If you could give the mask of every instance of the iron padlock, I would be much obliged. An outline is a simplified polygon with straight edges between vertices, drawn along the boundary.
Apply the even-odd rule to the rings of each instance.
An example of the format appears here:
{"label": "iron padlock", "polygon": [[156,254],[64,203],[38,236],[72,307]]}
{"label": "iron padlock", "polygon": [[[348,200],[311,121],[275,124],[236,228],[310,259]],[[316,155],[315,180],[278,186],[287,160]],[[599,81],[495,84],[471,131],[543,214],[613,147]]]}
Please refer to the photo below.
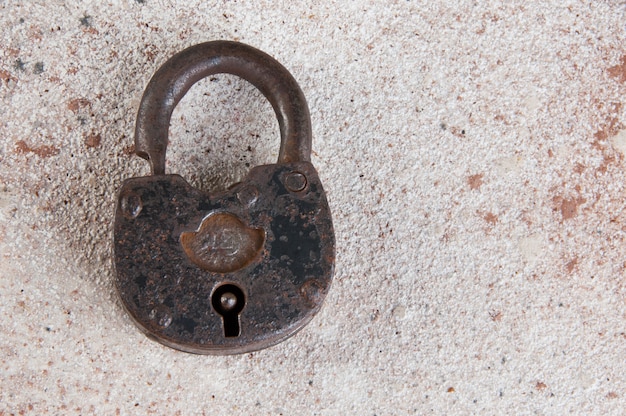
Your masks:
{"label": "iron padlock", "polygon": [[[270,56],[254,48],[237,42],[215,41],[192,46],[172,57],[155,74],[146,88],[139,108],[135,133],[136,154],[150,161],[152,175],[125,180],[119,193],[114,228],[115,285],[123,305],[136,324],[151,338],[171,347],[192,353],[229,354],[249,352],[273,345],[291,336],[308,323],[319,310],[331,284],[335,258],[335,242],[330,210],[318,174],[310,161],[311,133],[309,110],[301,89],[288,71]],[[211,194],[192,187],[178,174],[165,174],[165,159],[170,118],[175,106],[195,82],[215,73],[230,73],[249,81],[269,100],[279,121],[281,145],[277,164],[253,167],[246,178],[226,191]]]}

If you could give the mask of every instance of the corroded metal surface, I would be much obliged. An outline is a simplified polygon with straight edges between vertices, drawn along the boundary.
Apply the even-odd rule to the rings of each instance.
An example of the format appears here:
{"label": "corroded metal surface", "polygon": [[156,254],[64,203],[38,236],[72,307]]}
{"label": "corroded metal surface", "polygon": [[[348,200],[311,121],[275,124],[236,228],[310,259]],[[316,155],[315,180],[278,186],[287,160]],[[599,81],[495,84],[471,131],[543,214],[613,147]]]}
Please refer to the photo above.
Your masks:
{"label": "corroded metal surface", "polygon": [[168,131],[170,118],[175,107],[192,85],[200,79],[216,73],[229,73],[243,78],[259,89],[272,105],[277,117],[281,134],[281,143],[278,162],[310,161],[311,143],[311,129],[309,112],[305,97],[294,78],[281,64],[265,53],[247,45],[235,42],[217,41],[195,45],[175,55],[162,66],[154,75],[146,88],[139,109],[135,132],[136,154],[150,161],[153,174],[163,174],[165,170],[165,154],[168,142]]}
{"label": "corroded metal surface", "polygon": [[[331,215],[319,177],[310,160],[310,123],[306,102],[296,82],[287,71],[269,56],[248,46],[231,42],[211,42],[193,47],[175,56],[160,69],[150,83],[141,103],[137,124],[136,145],[138,154],[152,162],[153,176],[126,179],[120,191],[114,226],[116,277],[115,283],[123,304],[132,318],[147,335],[168,346],[193,353],[226,354],[247,352],[271,346],[292,335],[308,323],[319,309],[330,286],[334,267],[335,245]],[[191,187],[182,177],[164,173],[168,124],[173,108],[193,83],[204,77],[219,72],[233,73],[255,84],[273,105],[281,126],[281,149],[278,164],[254,167],[245,179],[230,189],[218,194],[210,194]]]}

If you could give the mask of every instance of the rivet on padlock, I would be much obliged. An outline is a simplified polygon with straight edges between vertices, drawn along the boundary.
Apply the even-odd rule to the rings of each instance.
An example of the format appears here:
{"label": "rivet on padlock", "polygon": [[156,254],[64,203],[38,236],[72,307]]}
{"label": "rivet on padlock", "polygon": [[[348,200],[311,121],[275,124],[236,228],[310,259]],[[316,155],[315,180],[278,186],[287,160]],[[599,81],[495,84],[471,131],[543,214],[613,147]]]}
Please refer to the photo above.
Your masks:
{"label": "rivet on padlock", "polygon": [[[189,352],[208,354],[231,354],[253,351],[273,345],[291,336],[308,323],[319,310],[331,284],[335,259],[335,241],[330,211],[318,174],[310,161],[311,143],[310,116],[304,95],[290,73],[270,56],[252,47],[237,42],[217,41],[193,46],[172,57],[155,74],[146,88],[139,109],[135,134],[136,153],[150,162],[152,175],[127,179],[120,190],[114,225],[115,285],[124,306],[139,328],[152,338],[168,346]],[[271,104],[279,121],[281,145],[277,164],[253,167],[246,178],[226,191],[210,194],[192,187],[179,175],[165,173],[165,161],[170,118],[176,105],[195,82],[215,73],[229,73],[247,80],[260,90]]]}

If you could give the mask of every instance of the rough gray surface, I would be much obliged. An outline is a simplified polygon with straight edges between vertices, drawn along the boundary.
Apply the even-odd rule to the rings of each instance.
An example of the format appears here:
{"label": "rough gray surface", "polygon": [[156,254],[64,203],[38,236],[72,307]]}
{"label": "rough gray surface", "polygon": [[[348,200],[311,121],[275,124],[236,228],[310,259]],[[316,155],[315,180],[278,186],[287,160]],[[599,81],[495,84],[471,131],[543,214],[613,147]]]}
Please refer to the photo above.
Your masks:
{"label": "rough gray surface", "polygon": [[[621,414],[626,402],[626,239],[625,184],[626,5],[619,1],[472,2],[322,2],[298,3],[147,0],[80,3],[3,1],[0,5],[0,336],[0,414],[321,414],[389,415],[412,414]],[[123,178],[147,173],[147,164],[131,154],[136,109],[144,87],[158,65],[186,46],[212,39],[240,40],[273,55],[290,70],[305,92],[312,113],[314,161],[326,188],[334,216],[338,248],[336,278],[324,308],[308,327],[287,342],[261,352],[233,357],[194,356],[171,350],[144,338],[124,313],[112,287],[111,231],[116,192]],[[250,165],[274,161],[278,148],[278,129],[271,108],[251,86],[233,77],[219,76],[195,85],[176,110],[171,128],[169,167],[205,189],[224,188],[242,176]]]}

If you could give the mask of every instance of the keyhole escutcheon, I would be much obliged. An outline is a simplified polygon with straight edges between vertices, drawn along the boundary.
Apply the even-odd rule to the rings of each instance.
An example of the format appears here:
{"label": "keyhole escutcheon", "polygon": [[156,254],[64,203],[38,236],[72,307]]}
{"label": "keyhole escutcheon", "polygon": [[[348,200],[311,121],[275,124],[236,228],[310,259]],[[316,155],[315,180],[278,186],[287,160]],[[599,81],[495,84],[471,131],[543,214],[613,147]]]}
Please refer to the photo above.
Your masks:
{"label": "keyhole escutcheon", "polygon": [[212,296],[212,305],[215,311],[222,317],[224,334],[225,337],[238,337],[241,331],[240,328],[239,316],[245,305],[245,296],[241,288],[233,284],[223,284],[216,288]]}

